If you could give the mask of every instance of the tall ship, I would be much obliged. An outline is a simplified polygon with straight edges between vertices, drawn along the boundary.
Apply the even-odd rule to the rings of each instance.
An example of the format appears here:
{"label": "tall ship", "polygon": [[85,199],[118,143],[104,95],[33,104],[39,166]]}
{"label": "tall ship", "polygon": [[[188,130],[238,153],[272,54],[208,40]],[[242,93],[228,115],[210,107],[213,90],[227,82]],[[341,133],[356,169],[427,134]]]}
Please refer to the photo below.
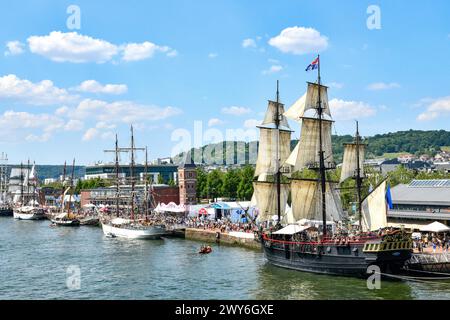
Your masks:
{"label": "tall ship", "polygon": [[[13,168],[11,172],[10,187],[12,191],[15,191],[13,200],[14,204],[13,213],[14,218],[20,220],[40,220],[46,218],[45,211],[40,202],[37,173],[35,163],[30,169],[30,162],[29,160],[25,169],[23,163],[21,163],[20,168]],[[12,182],[18,180],[18,187]]]}
{"label": "tall ship", "polygon": [[[75,227],[80,226],[80,220],[76,217],[75,213],[71,209],[72,201],[74,189],[74,178],[75,162],[74,158],[72,166],[72,173],[69,185],[66,189],[64,185],[65,183],[65,171],[66,164],[64,165],[63,186],[64,191],[61,197],[61,211],[59,214],[55,215],[50,218],[54,226]],[[66,197],[69,192],[69,198],[66,203]]]}
{"label": "tall ship", "polygon": [[[327,87],[321,84],[320,73],[320,57],[311,64],[318,69],[318,78],[316,83],[307,82],[307,92],[286,111],[279,100],[278,84],[277,89],[276,101],[270,101],[264,120],[260,127],[260,141],[254,183],[254,197],[259,210],[260,236],[266,258],[273,265],[296,270],[315,273],[367,277],[368,267],[376,264],[382,273],[396,273],[401,271],[406,260],[411,257],[412,249],[411,235],[400,229],[387,228],[385,191],[386,181],[381,182],[366,198],[362,197],[363,168],[365,147],[357,130],[354,142],[345,145],[344,161],[342,166],[340,179],[336,178],[336,165],[333,159],[331,136],[333,122],[328,102]],[[353,230],[342,207],[339,190],[339,183],[354,178],[359,225]],[[294,119],[301,127],[300,139],[294,150],[290,153],[290,142],[291,130],[286,118]],[[290,194],[291,206],[286,205]]]}
{"label": "tall ship", "polygon": [[8,192],[8,169],[7,164],[8,158],[6,153],[2,152],[0,159],[0,217],[2,216],[6,217],[13,216],[13,211],[10,194]]}
{"label": "tall ship", "polygon": [[[109,237],[116,237],[132,239],[158,239],[168,234],[165,225],[159,223],[151,218],[149,214],[149,190],[147,170],[148,165],[147,160],[147,148],[135,148],[133,127],[131,125],[131,144],[129,148],[119,148],[117,135],[116,134],[115,150],[106,150],[106,152],[113,152],[115,155],[115,169],[116,181],[115,208],[110,214],[101,216],[101,223],[104,234]],[[136,186],[136,178],[134,173],[135,163],[135,151],[145,151],[146,155],[144,179],[145,183],[144,199],[141,202],[136,195],[135,184]],[[130,175],[129,179],[131,186],[131,191],[127,200],[121,194],[121,186],[119,156],[121,152],[130,153]]]}

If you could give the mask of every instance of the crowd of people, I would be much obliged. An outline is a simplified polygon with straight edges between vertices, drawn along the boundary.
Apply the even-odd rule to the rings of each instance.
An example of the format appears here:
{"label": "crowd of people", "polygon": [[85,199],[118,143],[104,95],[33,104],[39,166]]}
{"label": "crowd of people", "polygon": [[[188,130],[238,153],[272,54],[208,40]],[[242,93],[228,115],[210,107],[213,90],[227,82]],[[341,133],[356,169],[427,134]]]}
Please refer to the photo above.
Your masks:
{"label": "crowd of people", "polygon": [[203,218],[197,217],[187,217],[184,222],[186,227],[206,230],[224,233],[228,233],[233,231],[238,232],[243,232],[252,233],[257,230],[257,227],[251,223],[233,222],[227,219],[209,220]]}
{"label": "crowd of people", "polygon": [[446,234],[442,236],[438,236],[432,233],[424,235],[419,239],[415,239],[413,242],[413,247],[415,251],[421,253],[426,252],[431,253],[429,252],[438,253],[448,253],[450,246],[450,237]]}

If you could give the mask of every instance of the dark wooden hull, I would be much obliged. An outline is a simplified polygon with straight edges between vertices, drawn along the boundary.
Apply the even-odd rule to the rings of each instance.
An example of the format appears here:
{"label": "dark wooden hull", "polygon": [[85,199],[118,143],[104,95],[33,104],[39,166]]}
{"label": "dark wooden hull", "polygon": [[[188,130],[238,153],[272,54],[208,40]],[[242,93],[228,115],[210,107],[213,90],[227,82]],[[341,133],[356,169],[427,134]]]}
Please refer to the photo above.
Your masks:
{"label": "dark wooden hull", "polygon": [[12,217],[13,215],[13,209],[11,208],[0,208],[0,217]]}
{"label": "dark wooden hull", "polygon": [[369,276],[368,271],[369,266],[374,265],[379,266],[382,273],[399,273],[403,266],[405,261],[409,259],[411,254],[409,250],[399,250],[390,252],[364,253],[363,250],[364,244],[353,244],[345,246],[334,246],[334,245],[319,247],[317,251],[299,249],[297,245],[285,244],[281,245],[277,244],[268,245],[268,243],[263,241],[265,256],[270,263],[276,266],[300,271],[324,274],[361,277],[365,277]]}

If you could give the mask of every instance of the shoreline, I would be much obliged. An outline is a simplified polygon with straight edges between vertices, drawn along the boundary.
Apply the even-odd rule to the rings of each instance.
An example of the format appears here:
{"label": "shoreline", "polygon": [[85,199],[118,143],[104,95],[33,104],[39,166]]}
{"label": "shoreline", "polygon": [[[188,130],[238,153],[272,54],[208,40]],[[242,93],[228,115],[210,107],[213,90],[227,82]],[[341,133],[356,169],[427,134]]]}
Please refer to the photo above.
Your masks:
{"label": "shoreline", "polygon": [[202,241],[213,243],[217,243],[216,238],[216,233],[220,232],[220,240],[219,244],[242,247],[248,249],[261,251],[262,249],[261,244],[253,238],[248,238],[238,237],[234,235],[228,233],[224,233],[217,231],[208,230],[192,228],[185,228],[185,238],[189,240],[193,240]]}

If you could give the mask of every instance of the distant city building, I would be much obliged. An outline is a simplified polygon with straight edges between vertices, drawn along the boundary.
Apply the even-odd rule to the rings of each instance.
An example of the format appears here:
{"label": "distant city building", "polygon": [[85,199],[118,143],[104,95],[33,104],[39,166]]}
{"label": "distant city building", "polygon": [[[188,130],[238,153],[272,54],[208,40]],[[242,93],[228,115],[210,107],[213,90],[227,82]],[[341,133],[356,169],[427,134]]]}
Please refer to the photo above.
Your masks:
{"label": "distant city building", "polygon": [[[88,204],[114,206],[116,203],[116,186],[110,186],[112,187],[107,187],[91,189],[81,190],[80,195],[81,206],[84,206]],[[171,187],[167,185],[156,184],[150,187],[149,206],[150,209],[154,209],[159,203],[163,203],[167,204],[173,202],[179,205],[179,192],[178,187]],[[119,205],[128,205],[131,198],[131,186],[127,185],[121,185],[120,190]],[[135,185],[135,194],[137,203],[144,203],[145,191],[145,185]]]}
{"label": "distant city building", "polygon": [[403,225],[417,230],[421,226],[435,221],[439,221],[448,225],[450,224],[450,179],[447,180],[414,180],[409,184],[401,184],[394,187],[391,190],[393,209],[388,211],[388,222],[392,225]]}
{"label": "distant city building", "polygon": [[[169,164],[159,164],[157,165],[148,165],[148,174],[151,178],[153,183],[157,183],[160,182],[159,176],[162,178],[162,182],[167,184],[170,180],[177,181],[177,165]],[[115,179],[116,175],[116,169],[114,163],[110,163],[106,164],[97,164],[86,167],[85,180],[93,179],[97,178],[106,179]],[[119,176],[122,178],[130,176],[130,164],[120,164],[119,169]],[[145,171],[145,166],[142,164],[136,164],[134,168],[134,176],[138,176],[142,181]]]}

